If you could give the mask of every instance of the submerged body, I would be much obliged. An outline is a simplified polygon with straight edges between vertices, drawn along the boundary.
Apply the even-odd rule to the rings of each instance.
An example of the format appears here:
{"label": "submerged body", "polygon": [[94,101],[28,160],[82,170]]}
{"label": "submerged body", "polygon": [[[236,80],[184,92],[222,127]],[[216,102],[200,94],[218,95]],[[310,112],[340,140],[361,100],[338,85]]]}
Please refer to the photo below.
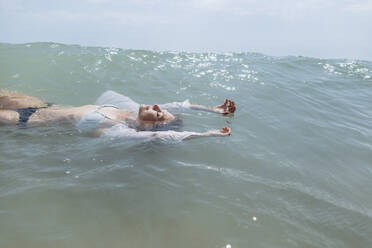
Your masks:
{"label": "submerged body", "polygon": [[[126,122],[133,121],[135,118],[130,112],[120,109],[114,107],[104,106],[105,107],[94,105],[87,105],[76,107],[70,107],[55,105],[47,108],[37,108],[35,112],[30,115],[27,121],[27,127],[43,126],[60,125],[74,125],[80,122],[87,114],[99,110],[103,114],[107,116],[112,116],[112,118]],[[8,120],[9,124],[13,124],[17,125],[22,119],[22,115],[19,110],[15,111],[8,110]],[[112,120],[106,118],[100,123],[101,125],[96,127],[104,126],[115,125]],[[27,110],[26,108],[21,110]]]}
{"label": "submerged body", "polygon": [[161,105],[140,105],[127,97],[111,91],[106,91],[98,100],[96,105],[86,105],[77,107],[73,107],[57,105],[50,106],[39,99],[27,96],[22,99],[22,95],[6,93],[0,96],[0,125],[14,125],[31,127],[40,126],[63,125],[77,126],[81,130],[96,136],[104,134],[109,135],[112,133],[112,127],[129,137],[142,137],[162,138],[179,136],[182,139],[195,137],[218,136],[225,136],[230,135],[231,131],[227,126],[220,130],[211,130],[203,133],[189,132],[177,132],[173,130],[161,131],[154,131],[156,127],[163,126],[167,127],[178,119],[167,110],[172,109],[191,109],[209,111],[224,114],[234,113],[235,109],[235,103],[227,100],[224,104],[211,108],[206,107],[199,105],[191,104],[187,101],[170,103]]}

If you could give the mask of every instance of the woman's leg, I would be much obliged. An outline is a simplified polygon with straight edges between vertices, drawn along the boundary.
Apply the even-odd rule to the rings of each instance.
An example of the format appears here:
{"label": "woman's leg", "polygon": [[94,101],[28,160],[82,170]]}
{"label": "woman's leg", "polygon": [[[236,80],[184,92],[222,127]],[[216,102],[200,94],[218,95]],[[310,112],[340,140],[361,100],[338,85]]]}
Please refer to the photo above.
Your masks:
{"label": "woman's leg", "polygon": [[19,115],[16,111],[10,110],[0,110],[0,126],[3,125],[15,125],[17,124],[19,119]]}
{"label": "woman's leg", "polygon": [[5,90],[0,90],[0,109],[14,110],[24,108],[35,108],[42,107],[46,105],[43,101],[35,97],[25,95],[17,93],[9,92]]}

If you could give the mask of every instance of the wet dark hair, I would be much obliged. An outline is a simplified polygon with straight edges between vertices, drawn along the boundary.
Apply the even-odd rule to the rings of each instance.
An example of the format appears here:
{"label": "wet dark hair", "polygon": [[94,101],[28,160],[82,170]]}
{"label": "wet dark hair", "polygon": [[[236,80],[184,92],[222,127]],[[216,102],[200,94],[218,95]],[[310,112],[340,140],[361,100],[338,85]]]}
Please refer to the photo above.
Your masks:
{"label": "wet dark hair", "polygon": [[161,124],[154,124],[152,129],[150,130],[153,131],[167,131],[171,130],[176,131],[181,131],[184,125],[183,124],[182,118],[181,120],[177,115],[176,118],[173,120],[167,123]]}

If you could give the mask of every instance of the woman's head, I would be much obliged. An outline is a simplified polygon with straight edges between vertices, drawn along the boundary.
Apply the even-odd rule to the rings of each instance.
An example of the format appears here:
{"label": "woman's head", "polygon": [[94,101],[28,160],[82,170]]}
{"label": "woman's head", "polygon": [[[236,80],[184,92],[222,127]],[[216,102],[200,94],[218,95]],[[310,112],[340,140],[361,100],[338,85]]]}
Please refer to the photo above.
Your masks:
{"label": "woman's head", "polygon": [[152,105],[154,106],[148,105],[141,105],[139,109],[138,118],[140,122],[145,122],[154,124],[157,123],[171,121],[175,119],[175,118],[172,114],[165,110],[163,110],[157,105]]}
{"label": "woman's head", "polygon": [[166,110],[161,109],[158,105],[141,105],[139,109],[138,118],[139,124],[140,122],[141,129],[151,129],[151,130],[156,126],[165,126],[177,120],[177,118]]}

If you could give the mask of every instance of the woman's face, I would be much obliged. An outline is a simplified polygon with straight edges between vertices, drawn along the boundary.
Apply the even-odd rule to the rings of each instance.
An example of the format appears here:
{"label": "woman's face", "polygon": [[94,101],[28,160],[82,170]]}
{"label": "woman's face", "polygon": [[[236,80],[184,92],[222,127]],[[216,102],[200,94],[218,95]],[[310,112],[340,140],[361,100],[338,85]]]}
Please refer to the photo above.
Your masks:
{"label": "woman's face", "polygon": [[138,117],[140,121],[146,122],[150,122],[154,123],[158,122],[171,121],[175,119],[175,118],[172,114],[165,110],[159,109],[161,108],[157,105],[149,106],[151,105],[141,105],[139,109],[139,112]]}

